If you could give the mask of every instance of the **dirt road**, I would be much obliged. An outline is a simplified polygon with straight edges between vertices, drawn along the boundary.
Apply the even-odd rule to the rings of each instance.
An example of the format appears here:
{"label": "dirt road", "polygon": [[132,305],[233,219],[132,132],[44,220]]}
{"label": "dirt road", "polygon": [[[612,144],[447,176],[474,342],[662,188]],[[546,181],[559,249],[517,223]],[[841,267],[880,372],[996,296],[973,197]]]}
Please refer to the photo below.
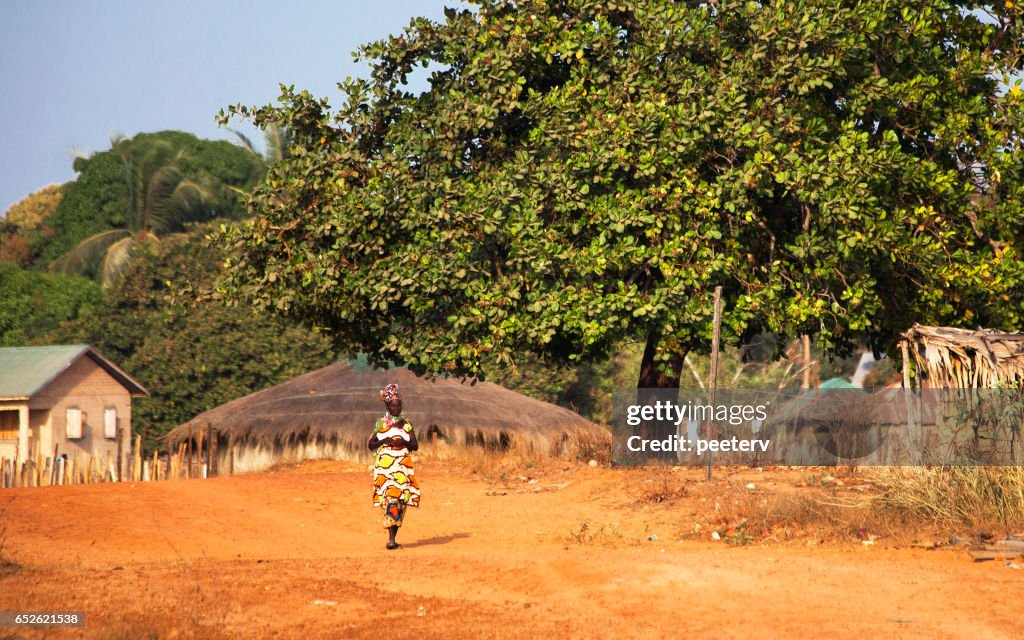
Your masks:
{"label": "dirt road", "polygon": [[[17,565],[0,570],[0,610],[85,611],[86,628],[53,630],[0,629],[1,637],[167,638],[744,638],[1024,638],[1024,573],[995,562],[973,564],[961,552],[862,545],[856,538],[819,542],[811,537],[736,545],[687,534],[719,500],[702,494],[697,476],[678,475],[689,490],[672,502],[638,500],[641,472],[570,465],[536,472],[536,477],[503,474],[489,479],[433,464],[420,467],[424,506],[410,512],[396,552],[384,551],[386,537],[370,499],[367,468],[345,463],[315,463],[262,475],[189,481],[0,490],[0,557]],[[758,492],[785,482],[766,475],[758,481]]]}

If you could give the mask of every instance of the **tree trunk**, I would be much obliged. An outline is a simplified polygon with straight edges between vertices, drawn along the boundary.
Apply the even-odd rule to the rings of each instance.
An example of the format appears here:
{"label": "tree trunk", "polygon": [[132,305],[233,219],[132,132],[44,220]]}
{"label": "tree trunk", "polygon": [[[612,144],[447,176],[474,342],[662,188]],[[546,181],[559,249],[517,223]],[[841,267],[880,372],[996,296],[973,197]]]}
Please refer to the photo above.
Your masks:
{"label": "tree trunk", "polygon": [[661,336],[653,332],[648,338],[643,355],[638,382],[638,389],[679,389],[681,373],[689,348],[681,348],[679,353],[673,353],[665,364],[665,368],[669,372],[661,371],[655,359],[659,344],[662,340]]}
{"label": "tree trunk", "polygon": [[[648,337],[641,364],[637,390],[637,405],[655,406],[657,402],[677,404],[681,376],[685,358],[689,350],[688,345],[673,344],[669,345],[659,333],[653,331]],[[662,440],[677,434],[677,426],[673,418],[643,422],[634,429],[634,435],[638,435],[645,439],[655,439]],[[670,451],[648,454],[652,457],[674,459],[676,454]],[[671,350],[667,360],[655,360],[660,346],[663,351]]]}

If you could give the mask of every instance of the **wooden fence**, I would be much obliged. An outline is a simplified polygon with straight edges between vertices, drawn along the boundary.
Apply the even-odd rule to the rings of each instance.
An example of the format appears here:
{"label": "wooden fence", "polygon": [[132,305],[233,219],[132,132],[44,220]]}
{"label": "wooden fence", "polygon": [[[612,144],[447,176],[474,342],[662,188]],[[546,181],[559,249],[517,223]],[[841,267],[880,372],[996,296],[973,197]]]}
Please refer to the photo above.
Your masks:
{"label": "wooden fence", "polygon": [[217,439],[215,434],[204,442],[205,430],[197,430],[196,434],[178,447],[176,451],[143,456],[141,436],[137,436],[120,470],[116,455],[59,454],[52,457],[44,457],[36,444],[27,459],[19,464],[15,459],[0,458],[0,488],[32,487],[124,481],[141,482],[211,477],[217,474]]}

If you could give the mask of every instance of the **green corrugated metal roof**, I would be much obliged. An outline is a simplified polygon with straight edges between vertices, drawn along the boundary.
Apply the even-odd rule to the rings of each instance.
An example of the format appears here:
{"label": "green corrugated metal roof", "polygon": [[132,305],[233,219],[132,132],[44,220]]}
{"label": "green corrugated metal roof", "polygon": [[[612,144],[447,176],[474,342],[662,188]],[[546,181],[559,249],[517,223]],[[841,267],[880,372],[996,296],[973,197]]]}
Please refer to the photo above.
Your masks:
{"label": "green corrugated metal roof", "polygon": [[87,354],[112,375],[134,395],[147,393],[144,388],[89,346],[80,345],[66,345],[0,348],[0,398],[29,398],[38,392],[81,356]]}
{"label": "green corrugated metal roof", "polygon": [[838,377],[834,377],[820,384],[818,388],[827,390],[842,389],[860,389],[844,378]]}

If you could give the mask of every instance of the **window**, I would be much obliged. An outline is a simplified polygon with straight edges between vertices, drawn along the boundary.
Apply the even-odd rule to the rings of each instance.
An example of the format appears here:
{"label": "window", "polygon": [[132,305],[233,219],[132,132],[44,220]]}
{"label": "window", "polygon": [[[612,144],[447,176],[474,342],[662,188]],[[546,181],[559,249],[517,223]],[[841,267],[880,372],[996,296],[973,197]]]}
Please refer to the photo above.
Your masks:
{"label": "window", "polygon": [[68,408],[66,411],[66,428],[67,438],[76,439],[82,438],[82,428],[84,420],[82,411],[77,408]]}
{"label": "window", "polygon": [[0,412],[0,439],[17,439],[19,434],[19,412],[16,410],[4,410]]}
{"label": "window", "polygon": [[111,408],[109,407],[104,409],[104,437],[110,439],[115,439],[117,435],[117,413],[116,408]]}

